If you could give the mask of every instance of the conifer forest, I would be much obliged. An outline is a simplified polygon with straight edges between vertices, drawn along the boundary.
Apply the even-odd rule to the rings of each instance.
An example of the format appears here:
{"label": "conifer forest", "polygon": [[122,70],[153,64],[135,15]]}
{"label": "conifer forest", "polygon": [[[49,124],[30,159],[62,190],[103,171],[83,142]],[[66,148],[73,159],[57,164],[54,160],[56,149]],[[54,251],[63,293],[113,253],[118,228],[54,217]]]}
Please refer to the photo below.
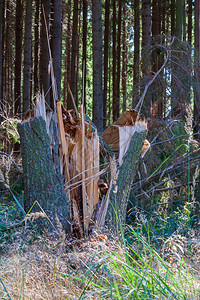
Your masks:
{"label": "conifer forest", "polygon": [[0,0],[0,299],[56,299],[117,299],[121,300],[144,299],[200,299],[200,93],[200,0]]}

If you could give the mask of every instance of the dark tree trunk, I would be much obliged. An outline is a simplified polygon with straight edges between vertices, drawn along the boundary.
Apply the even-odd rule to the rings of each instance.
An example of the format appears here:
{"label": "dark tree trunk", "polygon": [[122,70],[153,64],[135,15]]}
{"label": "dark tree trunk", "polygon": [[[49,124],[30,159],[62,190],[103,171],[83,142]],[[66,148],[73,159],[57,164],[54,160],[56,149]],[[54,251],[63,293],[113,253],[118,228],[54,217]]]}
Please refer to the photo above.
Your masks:
{"label": "dark tree trunk", "polygon": [[183,28],[184,12],[183,6],[184,4],[184,0],[176,0],[176,36],[181,40],[183,40]]}
{"label": "dark tree trunk", "polygon": [[5,89],[5,103],[9,112],[9,116],[12,117],[14,112],[13,108],[14,100],[13,79],[13,70],[14,72],[13,65],[13,46],[14,38],[13,33],[15,29],[14,26],[14,6],[13,2],[9,1],[7,1],[6,18],[6,26],[5,39],[6,43],[5,54],[5,79],[4,83]]}
{"label": "dark tree trunk", "polygon": [[[3,57],[2,52],[2,36],[3,20],[3,1],[0,1],[0,113],[1,115],[2,106],[2,55]],[[1,116],[0,117],[0,124],[1,122]]]}
{"label": "dark tree trunk", "polygon": [[87,67],[86,69],[87,55],[87,21],[87,14],[88,4],[87,0],[83,0],[83,51],[82,68],[82,73],[83,81],[82,94],[83,102],[85,109],[85,113],[86,111],[86,75]]}
{"label": "dark tree trunk", "polygon": [[112,106],[113,116],[113,122],[117,120],[119,117],[118,104],[116,90],[117,92],[116,75],[116,63],[117,59],[116,48],[116,2],[117,1],[113,0],[113,33],[112,35],[113,39],[112,50],[113,68],[112,73],[113,91],[113,102]]}
{"label": "dark tree trunk", "polygon": [[[67,21],[66,38],[66,42],[65,59],[64,66],[65,64],[64,81],[63,91],[64,95],[64,104],[65,108],[69,107],[70,106],[66,104],[71,102],[70,96],[68,92],[68,84],[70,84],[70,79],[71,75],[70,72],[71,62],[70,58],[71,52],[71,46],[70,48],[71,42],[70,43],[71,39],[71,0],[68,0],[67,7]],[[71,106],[72,109],[72,104],[70,104]]]}
{"label": "dark tree trunk", "polygon": [[39,82],[38,78],[39,74],[38,74],[39,52],[39,14],[40,0],[36,0],[36,6],[35,17],[34,34],[34,95],[36,95],[39,90]]}
{"label": "dark tree trunk", "polygon": [[118,112],[118,116],[119,116],[120,108],[120,90],[121,66],[121,20],[122,4],[121,0],[119,0],[118,15],[118,25],[117,42],[117,79],[116,96],[116,108]]}
{"label": "dark tree trunk", "polygon": [[[75,102],[78,108],[77,88],[78,80],[78,39],[79,41],[78,36],[78,6],[79,2],[78,0],[74,0],[73,17],[72,39],[71,61],[71,78],[70,85],[71,91],[75,100]],[[74,107],[71,97],[68,102],[68,109],[74,109]]]}
{"label": "dark tree trunk", "polygon": [[[151,0],[142,0],[142,66],[143,80],[144,84],[147,84],[151,79],[151,75],[150,71],[151,67],[151,57],[149,54],[149,49],[151,45]],[[146,94],[144,104],[144,112],[146,117],[151,117],[152,96],[151,93],[150,89],[149,89]]]}
{"label": "dark tree trunk", "polygon": [[26,3],[26,12],[25,27],[25,31],[24,50],[24,70],[23,89],[23,114],[30,109],[30,91],[31,71],[31,54],[32,34],[32,0],[27,0]]}
{"label": "dark tree trunk", "polygon": [[61,49],[62,40],[61,33],[61,0],[53,0],[53,27],[52,46],[52,53],[54,72],[55,78],[57,86],[57,93],[58,99],[60,99],[61,85],[61,54],[62,56]]}
{"label": "dark tree trunk", "polygon": [[108,66],[109,48],[109,36],[110,32],[109,30],[110,24],[109,24],[110,6],[110,0],[106,0],[105,3],[105,23],[104,42],[104,80],[103,99],[103,129],[107,128],[106,127],[107,119],[107,99],[108,81]]}
{"label": "dark tree trunk", "polygon": [[2,50],[2,67],[1,74],[2,72],[1,85],[1,93],[0,97],[1,101],[1,106],[4,105],[5,93],[5,84],[4,86],[5,78],[5,0],[3,0],[2,3],[2,46],[1,44]]}
{"label": "dark tree trunk", "polygon": [[139,0],[135,0],[134,3],[134,57],[133,76],[133,95],[132,108],[135,108],[136,104],[137,106],[137,101],[139,97],[139,67],[140,49],[140,15]]}
{"label": "dark tree trunk", "polygon": [[[36,200],[42,208],[52,220],[53,217],[55,225],[56,215],[62,223],[64,229],[69,232],[70,228],[69,218],[70,206],[65,194],[63,180],[60,174],[56,173],[54,168],[50,151],[50,139],[46,131],[46,124],[42,117],[35,118],[31,121],[22,124],[18,124],[18,130],[20,135],[23,170],[24,172],[24,198],[25,210],[27,213]],[[31,212],[42,211],[36,202]],[[53,216],[49,214],[53,212]]]}
{"label": "dark tree trunk", "polygon": [[193,11],[192,6],[192,0],[188,0],[188,42],[191,46],[192,42],[192,15]]}
{"label": "dark tree trunk", "polygon": [[123,3],[123,35],[122,37],[123,41],[123,45],[122,62],[122,85],[123,103],[123,111],[127,110],[126,109],[126,103],[127,85],[127,50],[126,33],[126,5],[127,4]]}
{"label": "dark tree trunk", "polygon": [[195,58],[195,79],[194,98],[194,128],[195,138],[199,140],[200,142],[200,84],[199,86],[200,78],[200,72],[199,68],[200,60],[200,1],[196,0],[195,1],[195,17],[194,40],[195,49],[196,53]]}
{"label": "dark tree trunk", "polygon": [[[40,46],[41,51],[40,56],[40,88],[45,91],[44,92],[45,98],[48,104],[50,105],[50,68],[49,70],[50,62],[49,51],[48,47],[47,36],[47,31],[49,35],[50,29],[50,0],[41,0],[41,21]],[[45,20],[46,19],[47,28],[46,30]],[[44,15],[43,12],[43,7],[44,9]]]}
{"label": "dark tree trunk", "polygon": [[15,108],[14,111],[16,116],[16,114],[21,114],[22,110],[21,109],[21,82],[22,62],[22,45],[23,25],[23,5],[22,0],[17,0],[16,5],[16,14],[15,33],[15,106],[14,104]]}
{"label": "dark tree trunk", "polygon": [[92,28],[93,50],[93,120],[99,131],[102,132],[103,130],[103,102],[102,79],[102,4],[101,0],[92,0]]}
{"label": "dark tree trunk", "polygon": [[175,34],[175,13],[176,9],[175,0],[171,0],[171,35],[174,36]]}

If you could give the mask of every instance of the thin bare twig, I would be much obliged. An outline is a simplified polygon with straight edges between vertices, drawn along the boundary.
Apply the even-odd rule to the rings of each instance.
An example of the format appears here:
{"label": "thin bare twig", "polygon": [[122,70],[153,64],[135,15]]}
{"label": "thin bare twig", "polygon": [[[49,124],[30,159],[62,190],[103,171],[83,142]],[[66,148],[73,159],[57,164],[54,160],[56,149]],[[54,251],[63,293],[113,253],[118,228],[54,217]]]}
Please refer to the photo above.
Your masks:
{"label": "thin bare twig", "polygon": [[[164,48],[166,51],[167,55],[165,60],[163,64],[160,69],[156,72],[153,78],[149,81],[147,85],[145,85],[145,88],[143,93],[140,99],[135,108],[136,111],[138,111],[138,117],[136,118],[139,118],[139,114],[141,110],[141,108],[143,104],[144,99],[146,95],[147,91],[150,86],[155,80],[162,71],[166,65],[169,59],[169,50],[165,47],[161,45],[159,45],[159,47]],[[170,47],[171,47],[171,46],[174,42],[175,37],[173,37],[171,43],[167,46]]]}
{"label": "thin bare twig", "polygon": [[7,156],[17,168],[19,171],[19,172],[23,174],[23,171],[21,169],[12,158],[10,155],[4,152],[0,151],[0,154],[3,155]]}

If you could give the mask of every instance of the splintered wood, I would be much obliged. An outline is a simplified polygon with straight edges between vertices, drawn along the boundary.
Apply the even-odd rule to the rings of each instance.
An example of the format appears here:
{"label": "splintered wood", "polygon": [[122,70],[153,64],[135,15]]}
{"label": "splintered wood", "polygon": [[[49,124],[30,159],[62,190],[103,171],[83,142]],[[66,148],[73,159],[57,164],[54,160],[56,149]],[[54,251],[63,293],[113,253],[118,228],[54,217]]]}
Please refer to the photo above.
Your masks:
{"label": "splintered wood", "polygon": [[87,123],[85,120],[85,115],[83,106],[81,104],[81,119],[77,118],[73,110],[67,111],[64,109],[60,101],[57,101],[57,114],[60,137],[60,155],[61,169],[65,179],[65,186],[66,194],[71,203],[71,216],[73,231],[81,237],[88,232],[92,223],[93,215],[99,200],[99,190],[98,186],[99,174],[99,138],[96,131],[92,132],[91,127],[91,122]]}

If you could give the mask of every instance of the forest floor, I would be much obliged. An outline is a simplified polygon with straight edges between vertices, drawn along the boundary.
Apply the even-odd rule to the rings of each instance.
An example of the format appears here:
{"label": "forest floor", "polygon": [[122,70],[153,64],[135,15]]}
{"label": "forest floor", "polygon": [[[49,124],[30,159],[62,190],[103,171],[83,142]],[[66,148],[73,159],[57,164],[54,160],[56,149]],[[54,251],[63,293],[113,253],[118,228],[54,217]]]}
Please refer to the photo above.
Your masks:
{"label": "forest floor", "polygon": [[22,228],[12,231],[6,239],[1,240],[0,275],[0,299],[108,299],[200,299],[200,236],[192,229],[187,236],[175,235],[159,243],[159,247],[151,243],[150,237],[144,235],[137,225],[137,230],[129,227],[129,234],[125,238],[122,231],[116,238],[101,234],[83,240],[69,239],[61,231],[60,236],[45,234],[40,235],[30,228]]}

